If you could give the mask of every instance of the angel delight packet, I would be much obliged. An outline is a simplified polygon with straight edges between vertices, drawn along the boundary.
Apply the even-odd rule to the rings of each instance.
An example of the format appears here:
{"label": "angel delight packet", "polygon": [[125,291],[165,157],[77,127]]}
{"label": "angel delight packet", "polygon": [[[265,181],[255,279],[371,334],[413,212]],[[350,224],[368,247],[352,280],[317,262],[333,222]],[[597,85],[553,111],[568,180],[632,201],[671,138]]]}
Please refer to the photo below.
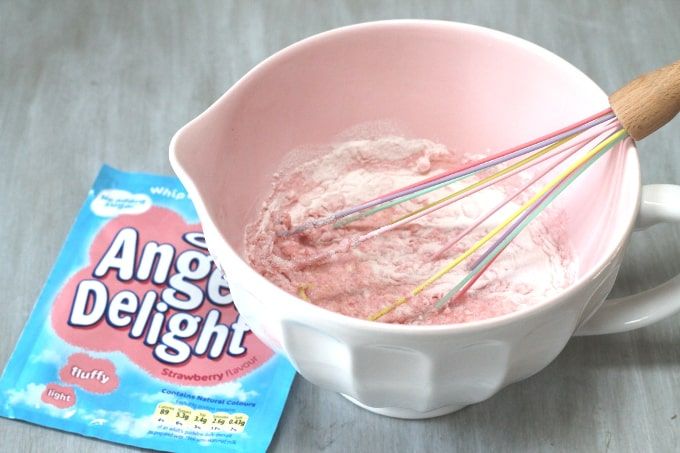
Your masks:
{"label": "angel delight packet", "polygon": [[94,183],[0,380],[0,415],[101,439],[157,450],[176,451],[264,452],[272,439],[295,373],[288,361],[268,348],[250,330],[233,305],[227,281],[212,261],[192,204],[179,181],[174,177],[122,172],[105,166]]}

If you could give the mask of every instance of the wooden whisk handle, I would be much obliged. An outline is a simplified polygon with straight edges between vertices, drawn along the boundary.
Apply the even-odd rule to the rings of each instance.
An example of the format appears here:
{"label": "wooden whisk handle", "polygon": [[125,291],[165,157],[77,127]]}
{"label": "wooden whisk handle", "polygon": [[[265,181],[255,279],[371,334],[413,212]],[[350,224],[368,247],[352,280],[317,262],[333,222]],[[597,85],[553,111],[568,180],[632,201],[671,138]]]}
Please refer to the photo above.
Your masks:
{"label": "wooden whisk handle", "polygon": [[633,80],[612,94],[609,98],[610,105],[620,122],[634,140],[639,140],[651,134],[671,120],[680,110],[680,60],[669,65],[643,75]]}

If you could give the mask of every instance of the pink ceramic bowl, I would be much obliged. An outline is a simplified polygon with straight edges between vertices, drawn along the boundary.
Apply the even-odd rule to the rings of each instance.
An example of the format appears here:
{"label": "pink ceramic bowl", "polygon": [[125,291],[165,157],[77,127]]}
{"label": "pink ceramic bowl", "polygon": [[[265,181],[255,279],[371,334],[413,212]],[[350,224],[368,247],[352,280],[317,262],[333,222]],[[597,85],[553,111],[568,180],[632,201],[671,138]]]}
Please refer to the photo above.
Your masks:
{"label": "pink ceramic bowl", "polygon": [[[492,319],[459,325],[425,326],[389,325],[351,318],[313,306],[280,289],[255,272],[243,259],[243,230],[259,209],[259,198],[270,188],[271,176],[284,153],[296,147],[329,143],[336,134],[360,123],[382,120],[394,123],[412,137],[426,138],[457,149],[481,150],[505,148],[607,108],[607,95],[582,73],[545,49],[506,34],[470,25],[432,21],[387,21],[346,27],[311,37],[284,49],[254,68],[206,111],[176,133],[169,148],[172,165],[189,192],[198,210],[211,252],[228,277],[236,305],[253,330],[268,345],[286,355],[304,378],[316,384],[343,394],[356,403],[378,413],[407,418],[421,418],[444,414],[488,398],[505,386],[538,372],[554,359],[572,335],[616,332],[647,325],[680,309],[680,277],[647,293],[602,305],[611,288],[640,207],[641,191],[638,159],[634,145],[621,146],[606,155],[557,200],[572,214],[567,226],[581,267],[577,282],[558,296],[528,309]],[[669,202],[680,197],[680,187],[654,185],[644,190],[641,224],[680,218],[680,209]]]}

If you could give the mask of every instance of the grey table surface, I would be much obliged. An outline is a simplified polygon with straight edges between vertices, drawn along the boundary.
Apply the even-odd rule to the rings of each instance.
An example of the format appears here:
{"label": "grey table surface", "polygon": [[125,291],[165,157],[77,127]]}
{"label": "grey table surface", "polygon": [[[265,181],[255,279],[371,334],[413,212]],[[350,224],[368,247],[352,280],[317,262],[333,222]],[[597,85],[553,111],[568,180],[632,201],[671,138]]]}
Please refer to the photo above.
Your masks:
{"label": "grey table surface", "polygon": [[[166,150],[172,133],[206,107],[260,60],[289,44],[317,32],[352,23],[389,18],[428,18],[467,22],[495,28],[531,40],[571,61],[609,92],[641,72],[680,58],[680,1],[629,1],[354,1],[332,2],[290,1],[251,2],[15,1],[0,1],[0,287],[4,314],[0,318],[0,366],[5,364],[93,178],[104,162],[125,170],[171,173]],[[487,401],[444,417],[422,421],[397,420],[370,414],[337,395],[296,378],[271,451],[277,452],[300,451],[680,451],[680,314],[654,325],[631,333],[573,339],[559,357],[540,374],[509,387]],[[680,272],[680,225],[662,225],[634,235],[615,287],[617,296],[659,284]],[[4,419],[0,421],[0,451],[129,451],[133,449]],[[680,119],[640,144],[644,182],[680,183]]]}

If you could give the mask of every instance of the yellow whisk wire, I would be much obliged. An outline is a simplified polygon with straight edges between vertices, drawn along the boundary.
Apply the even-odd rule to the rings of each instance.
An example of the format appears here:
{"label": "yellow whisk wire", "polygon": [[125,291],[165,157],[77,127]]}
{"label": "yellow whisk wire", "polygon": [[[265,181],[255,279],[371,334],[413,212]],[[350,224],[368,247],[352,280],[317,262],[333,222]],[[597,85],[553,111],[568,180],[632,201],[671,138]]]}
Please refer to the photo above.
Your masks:
{"label": "yellow whisk wire", "polygon": [[477,242],[465,252],[450,262],[411,291],[408,296],[401,297],[394,302],[368,317],[367,319],[374,321],[389,313],[423,291],[433,283],[449,272],[489,241],[497,234],[505,228],[531,206],[576,169],[585,163],[603,149],[617,140],[627,133],[625,130],[621,129],[596,146],[570,165],[535,194],[519,208]]}

